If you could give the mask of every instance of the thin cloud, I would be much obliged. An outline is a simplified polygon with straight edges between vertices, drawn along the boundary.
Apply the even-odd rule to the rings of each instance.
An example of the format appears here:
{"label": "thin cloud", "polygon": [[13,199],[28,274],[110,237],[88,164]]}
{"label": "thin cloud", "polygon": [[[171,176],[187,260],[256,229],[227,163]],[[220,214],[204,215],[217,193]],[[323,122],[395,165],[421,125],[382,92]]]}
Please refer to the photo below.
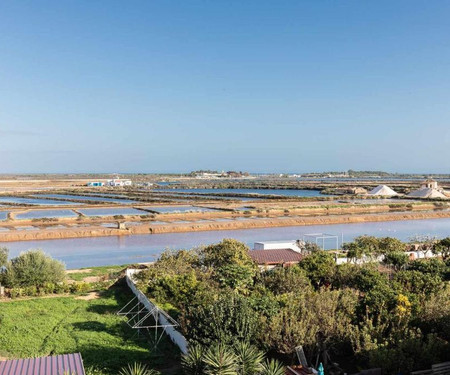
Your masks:
{"label": "thin cloud", "polygon": [[0,129],[0,137],[15,136],[41,136],[45,134],[37,132],[32,131],[22,130],[4,130]]}

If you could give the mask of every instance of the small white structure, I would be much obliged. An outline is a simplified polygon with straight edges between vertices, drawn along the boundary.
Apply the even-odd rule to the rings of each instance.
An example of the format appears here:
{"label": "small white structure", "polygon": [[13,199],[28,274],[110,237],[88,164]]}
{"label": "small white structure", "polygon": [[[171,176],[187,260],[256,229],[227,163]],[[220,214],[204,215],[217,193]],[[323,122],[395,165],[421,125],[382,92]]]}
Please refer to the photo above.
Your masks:
{"label": "small white structure", "polygon": [[449,198],[445,195],[445,191],[439,187],[437,181],[432,179],[428,179],[422,183],[421,188],[412,192],[406,196],[412,198],[433,199],[445,199]]}
{"label": "small white structure", "polygon": [[108,186],[118,187],[119,186],[130,186],[132,185],[132,181],[128,179],[111,179],[113,180],[108,180],[107,185],[108,183]]}
{"label": "small white structure", "polygon": [[299,253],[301,252],[301,248],[298,246],[298,242],[295,240],[290,240],[288,241],[273,241],[255,242],[254,245],[254,250],[270,250],[289,249]]}
{"label": "small white structure", "polygon": [[385,185],[379,185],[369,192],[368,194],[374,196],[385,196],[387,197],[396,196],[399,194],[389,187]]}
{"label": "small white structure", "polygon": [[432,179],[428,179],[423,182],[421,188],[426,188],[439,190],[438,182],[431,178]]}

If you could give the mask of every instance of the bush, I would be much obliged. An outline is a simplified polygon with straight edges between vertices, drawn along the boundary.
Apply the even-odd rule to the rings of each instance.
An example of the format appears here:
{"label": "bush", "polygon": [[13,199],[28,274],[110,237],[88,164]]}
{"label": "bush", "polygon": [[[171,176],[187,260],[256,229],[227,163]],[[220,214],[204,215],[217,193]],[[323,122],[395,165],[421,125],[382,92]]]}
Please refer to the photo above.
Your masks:
{"label": "bush", "polygon": [[46,283],[39,289],[45,294],[51,294],[55,293],[56,287],[57,286],[53,283]]}
{"label": "bush", "polygon": [[7,271],[6,284],[10,287],[25,287],[29,286],[42,287],[47,283],[57,283],[63,281],[65,277],[65,267],[63,263],[52,258],[39,250],[30,250],[30,251],[22,253],[17,257],[11,260],[7,266]]}
{"label": "bush", "polygon": [[188,338],[192,342],[204,345],[209,345],[216,342],[220,342],[227,345],[231,345],[239,341],[252,340],[255,336],[257,329],[257,318],[248,300],[237,294],[232,295],[223,295],[214,303],[196,307],[188,307],[185,318],[188,323],[184,325]]}
{"label": "bush", "polygon": [[90,291],[91,287],[89,283],[83,282],[77,282],[70,285],[70,292],[73,293],[77,294],[80,293],[85,293],[89,291]]}
{"label": "bush", "polygon": [[23,289],[23,295],[28,296],[36,296],[38,291],[37,290],[36,286],[28,286]]}
{"label": "bush", "polygon": [[9,290],[10,298],[14,299],[15,298],[21,297],[23,294],[23,290],[20,288],[13,288]]}

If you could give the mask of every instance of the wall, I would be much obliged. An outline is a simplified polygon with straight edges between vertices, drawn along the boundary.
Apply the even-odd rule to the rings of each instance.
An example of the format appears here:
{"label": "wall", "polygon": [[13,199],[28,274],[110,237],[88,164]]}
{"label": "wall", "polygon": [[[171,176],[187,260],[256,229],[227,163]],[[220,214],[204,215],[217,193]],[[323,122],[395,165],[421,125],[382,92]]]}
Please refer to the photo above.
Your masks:
{"label": "wall", "polygon": [[[135,269],[128,269],[126,272],[126,281],[129,287],[136,296],[141,303],[150,311],[156,307],[136,286],[135,282],[133,280],[133,275],[140,271]],[[174,327],[168,326],[170,327],[164,327],[165,332],[170,338],[179,348],[182,353],[186,354],[188,350],[188,346],[186,338],[179,332]],[[158,308],[162,313],[162,314],[159,314],[159,323],[162,325],[168,325],[170,324],[167,318],[165,318],[163,314],[168,314]]]}

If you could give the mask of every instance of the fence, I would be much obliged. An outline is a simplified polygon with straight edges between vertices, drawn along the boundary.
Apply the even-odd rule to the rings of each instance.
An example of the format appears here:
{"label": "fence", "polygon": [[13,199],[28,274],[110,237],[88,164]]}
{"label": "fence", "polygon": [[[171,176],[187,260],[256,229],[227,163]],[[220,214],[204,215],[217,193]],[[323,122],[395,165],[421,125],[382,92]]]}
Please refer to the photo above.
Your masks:
{"label": "fence", "polygon": [[188,350],[188,346],[186,338],[172,326],[169,320],[168,315],[165,311],[162,310],[152,302],[137,288],[135,283],[133,279],[133,275],[140,271],[139,270],[133,269],[127,269],[126,274],[126,280],[127,284],[136,297],[140,303],[146,307],[148,311],[152,311],[158,309],[160,313],[158,316],[159,322],[164,328],[165,333],[169,336],[173,343],[179,347],[180,351],[184,354],[186,354]]}

